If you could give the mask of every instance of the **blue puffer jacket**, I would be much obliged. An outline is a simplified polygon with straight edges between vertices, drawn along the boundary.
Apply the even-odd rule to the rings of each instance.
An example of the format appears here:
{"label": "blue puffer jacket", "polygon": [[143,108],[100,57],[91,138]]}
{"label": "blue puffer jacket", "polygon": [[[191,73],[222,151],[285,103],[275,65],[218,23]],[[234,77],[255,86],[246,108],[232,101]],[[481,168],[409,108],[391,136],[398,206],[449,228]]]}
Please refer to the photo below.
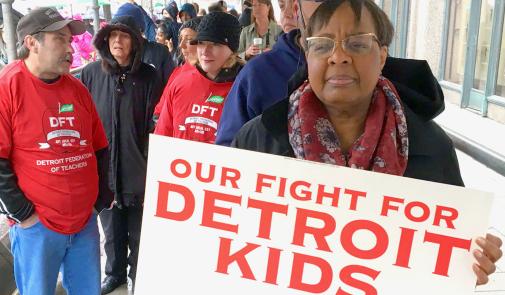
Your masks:
{"label": "blue puffer jacket", "polygon": [[281,35],[271,51],[260,55],[250,60],[238,75],[227,98],[217,133],[216,143],[219,144],[229,146],[238,131],[245,123],[259,115],[266,109],[287,96],[287,89],[288,81],[299,67],[304,67],[305,63],[305,58],[300,48],[295,40],[300,34],[299,30],[292,30],[291,32]]}

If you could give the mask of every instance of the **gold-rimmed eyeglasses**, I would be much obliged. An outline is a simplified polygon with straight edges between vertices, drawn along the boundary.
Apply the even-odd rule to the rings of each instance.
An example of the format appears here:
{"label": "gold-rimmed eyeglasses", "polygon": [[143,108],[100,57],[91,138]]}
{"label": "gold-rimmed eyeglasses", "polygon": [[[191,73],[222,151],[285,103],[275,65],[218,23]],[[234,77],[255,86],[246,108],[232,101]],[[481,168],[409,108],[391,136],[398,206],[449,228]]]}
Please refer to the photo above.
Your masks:
{"label": "gold-rimmed eyeglasses", "polygon": [[339,43],[344,52],[352,56],[366,55],[371,51],[374,41],[381,45],[377,37],[374,33],[367,33],[365,34],[352,35],[340,41],[337,41],[331,38],[327,37],[311,37],[307,38],[308,54],[313,56],[317,58],[327,58],[331,56],[334,52],[337,45]]}

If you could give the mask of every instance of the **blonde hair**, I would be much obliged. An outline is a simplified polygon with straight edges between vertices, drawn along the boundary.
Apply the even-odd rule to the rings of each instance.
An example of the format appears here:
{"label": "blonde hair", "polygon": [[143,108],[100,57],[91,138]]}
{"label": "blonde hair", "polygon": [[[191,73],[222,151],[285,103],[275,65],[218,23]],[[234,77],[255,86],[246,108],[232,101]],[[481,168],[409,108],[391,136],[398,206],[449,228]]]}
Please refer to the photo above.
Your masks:
{"label": "blonde hair", "polygon": [[234,66],[235,64],[239,63],[243,65],[246,63],[235,53],[233,53],[223,65],[222,68],[230,68]]}

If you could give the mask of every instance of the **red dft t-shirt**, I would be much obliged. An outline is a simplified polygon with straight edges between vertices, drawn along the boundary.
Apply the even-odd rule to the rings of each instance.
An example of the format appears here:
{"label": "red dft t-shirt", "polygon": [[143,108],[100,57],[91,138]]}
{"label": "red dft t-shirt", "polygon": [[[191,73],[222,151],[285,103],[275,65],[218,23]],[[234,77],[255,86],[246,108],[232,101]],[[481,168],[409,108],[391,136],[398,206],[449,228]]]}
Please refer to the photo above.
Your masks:
{"label": "red dft t-shirt", "polygon": [[43,82],[29,72],[23,61],[17,61],[5,67],[0,75],[0,158],[9,159],[18,180],[18,185],[28,199],[33,203],[42,223],[50,229],[63,234],[72,234],[81,230],[88,220],[98,194],[98,178],[95,151],[107,147],[107,141],[104,131],[89,93],[82,83],[70,75],[63,75],[56,83],[48,84]]}
{"label": "red dft t-shirt", "polygon": [[224,105],[226,97],[230,90],[233,83],[229,82],[218,83],[210,80],[201,74],[194,65],[191,70],[186,70],[180,73],[165,90],[162,97],[165,101],[161,114],[156,126],[155,134],[191,140],[208,143],[215,143],[217,129]]}

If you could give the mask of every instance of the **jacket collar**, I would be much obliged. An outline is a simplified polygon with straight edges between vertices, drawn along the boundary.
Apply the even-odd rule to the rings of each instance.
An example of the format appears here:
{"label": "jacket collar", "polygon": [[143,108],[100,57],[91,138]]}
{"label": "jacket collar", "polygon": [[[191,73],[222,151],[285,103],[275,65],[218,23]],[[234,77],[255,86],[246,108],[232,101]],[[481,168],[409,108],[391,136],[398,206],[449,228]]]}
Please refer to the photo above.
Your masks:
{"label": "jacket collar", "polygon": [[233,82],[237,76],[240,71],[244,66],[243,62],[241,60],[237,60],[234,65],[228,68],[222,68],[218,74],[215,79],[210,79],[205,72],[198,63],[195,65],[196,69],[200,72],[200,74],[204,76],[208,79],[216,83],[220,83]]}

